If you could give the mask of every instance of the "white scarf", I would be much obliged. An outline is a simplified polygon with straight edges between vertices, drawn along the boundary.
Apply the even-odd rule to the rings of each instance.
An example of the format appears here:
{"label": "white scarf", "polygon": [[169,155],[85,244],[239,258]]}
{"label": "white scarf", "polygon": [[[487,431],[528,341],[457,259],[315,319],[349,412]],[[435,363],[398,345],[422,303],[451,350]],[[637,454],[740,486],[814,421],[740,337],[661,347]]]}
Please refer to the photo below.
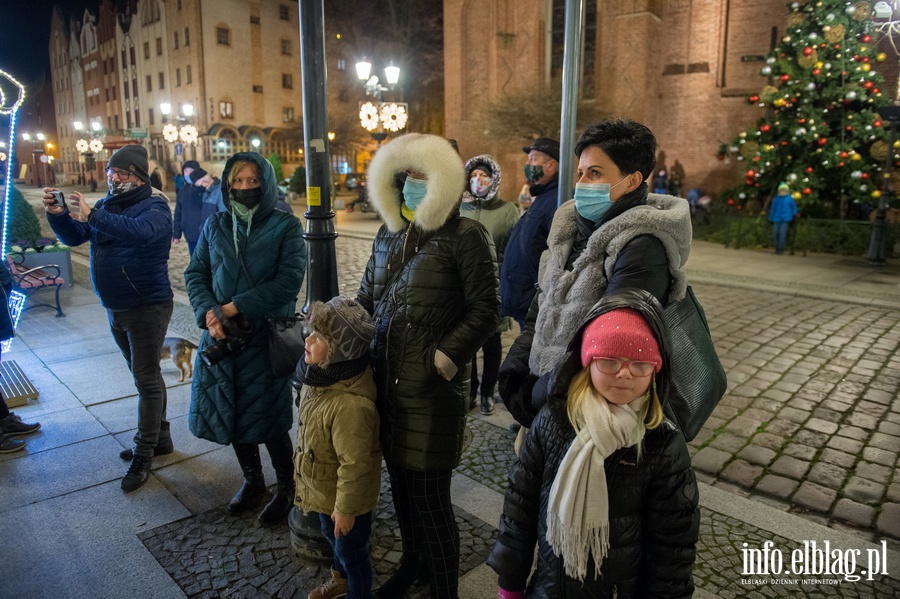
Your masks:
{"label": "white scarf", "polygon": [[609,504],[607,482],[604,466],[605,459],[620,448],[636,445],[644,437],[644,429],[640,424],[640,413],[648,396],[644,395],[626,405],[612,404],[599,396],[586,399],[583,403],[584,426],[570,445],[560,465],[550,491],[547,515],[547,540],[553,550],[563,561],[567,575],[582,581],[586,578],[589,555],[593,555],[595,566],[595,578],[599,575],[600,565],[606,556],[609,544]]}

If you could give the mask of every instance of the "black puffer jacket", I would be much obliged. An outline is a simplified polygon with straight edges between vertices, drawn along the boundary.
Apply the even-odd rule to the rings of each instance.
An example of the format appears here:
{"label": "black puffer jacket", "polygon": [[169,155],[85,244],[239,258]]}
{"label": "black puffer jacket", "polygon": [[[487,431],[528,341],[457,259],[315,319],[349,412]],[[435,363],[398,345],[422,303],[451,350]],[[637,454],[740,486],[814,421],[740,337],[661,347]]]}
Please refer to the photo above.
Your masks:
{"label": "black puffer jacket", "polygon": [[[378,232],[358,293],[359,302],[372,314],[376,330],[373,346],[383,454],[388,463],[415,470],[451,469],[459,465],[468,403],[469,365],[473,356],[497,327],[499,304],[497,264],[492,242],[486,229],[476,221],[459,217],[458,210],[464,182],[462,161],[446,140],[430,135],[406,134],[381,147],[368,171],[369,193],[385,223]],[[401,196],[394,177],[409,167],[428,174],[427,194],[417,210],[412,224],[401,215]],[[447,356],[459,370],[449,381],[438,375],[434,363],[437,349]]]}
{"label": "black puffer jacket", "polygon": [[[528,581],[526,596],[532,598],[646,598],[659,599],[691,596],[694,587],[691,572],[699,530],[698,490],[684,436],[667,420],[659,428],[646,432],[640,461],[635,447],[619,449],[605,461],[605,468],[609,493],[609,552],[600,569],[601,576],[594,580],[594,565],[590,564],[585,583],[567,577],[562,563],[546,541],[546,524],[549,493],[560,464],[576,434],[566,415],[566,392],[570,379],[580,368],[580,337],[582,326],[564,363],[553,372],[551,398],[538,414],[510,473],[497,541],[487,562],[499,575],[499,585],[509,590],[524,590]],[[658,304],[647,291],[627,289],[604,298],[586,318],[586,323],[601,313],[620,307],[632,307],[644,313],[661,342],[664,365],[669,353]],[[537,569],[530,581],[535,543],[538,547]],[[662,386],[666,373],[664,369],[656,380]]]}

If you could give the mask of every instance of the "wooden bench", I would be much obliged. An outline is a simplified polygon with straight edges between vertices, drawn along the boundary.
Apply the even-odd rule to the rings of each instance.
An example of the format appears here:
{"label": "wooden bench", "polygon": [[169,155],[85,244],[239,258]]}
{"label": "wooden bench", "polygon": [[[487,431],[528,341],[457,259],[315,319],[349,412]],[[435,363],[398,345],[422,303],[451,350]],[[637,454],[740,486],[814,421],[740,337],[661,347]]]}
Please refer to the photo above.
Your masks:
{"label": "wooden bench", "polygon": [[[25,257],[21,254],[7,253],[7,260],[12,275],[14,288],[18,290],[28,298],[32,294],[42,289],[55,287],[55,307],[57,311],[56,317],[65,317],[61,308],[59,296],[61,287],[65,284],[65,280],[60,276],[61,268],[57,265],[48,265],[37,268],[28,269],[21,264]],[[52,307],[54,306],[45,302],[28,306],[24,309],[41,306]]]}

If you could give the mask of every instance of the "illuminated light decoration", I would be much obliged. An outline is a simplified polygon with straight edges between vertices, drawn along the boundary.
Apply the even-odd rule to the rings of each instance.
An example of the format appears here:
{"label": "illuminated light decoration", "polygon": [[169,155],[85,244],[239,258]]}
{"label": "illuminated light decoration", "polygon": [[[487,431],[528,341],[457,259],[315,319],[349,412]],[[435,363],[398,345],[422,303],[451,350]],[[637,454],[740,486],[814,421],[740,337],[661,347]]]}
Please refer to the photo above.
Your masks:
{"label": "illuminated light decoration", "polygon": [[[12,320],[12,324],[14,331],[16,328],[25,303],[26,297],[22,292],[16,290],[12,290],[9,295],[8,305],[10,314]],[[14,337],[12,337],[0,343],[3,352],[9,351],[10,346]]]}
{"label": "illuminated light decoration", "polygon": [[89,148],[89,144],[87,140],[83,139],[77,140],[75,145],[77,150],[82,153],[87,152]]}
{"label": "illuminated light decoration", "polygon": [[92,139],[89,144],[89,149],[93,152],[98,153],[103,150],[103,144],[101,140],[97,139]]}
{"label": "illuminated light decoration", "polygon": [[179,137],[184,143],[189,144],[196,144],[199,138],[198,130],[192,125],[186,125],[181,128],[179,133]]}
{"label": "illuminated light decoration", "polygon": [[365,102],[360,107],[359,116],[362,126],[369,131],[373,131],[377,129],[379,121],[379,112],[377,106],[371,102]]}
{"label": "illuminated light decoration", "polygon": [[169,123],[164,126],[162,130],[162,134],[166,142],[170,143],[174,143],[178,138],[179,133],[178,128],[173,124]]}
{"label": "illuminated light decoration", "polygon": [[[11,156],[15,156],[15,135],[17,119],[17,113],[25,98],[25,87],[6,71],[0,70],[0,76],[11,82],[17,91],[15,100],[8,104],[6,95],[0,86],[0,114],[9,115],[9,138],[8,149]],[[5,259],[7,243],[7,229],[10,206],[10,196],[14,185],[9,183],[13,181],[12,164],[13,160],[6,161],[5,190],[2,229],[0,236],[0,259]]]}
{"label": "illuminated light decoration", "polygon": [[8,157],[6,153],[2,151],[0,151],[0,162],[2,162],[6,161]]}
{"label": "illuminated light decoration", "polygon": [[395,103],[383,104],[381,111],[380,119],[384,128],[392,132],[397,132],[405,127],[408,119],[408,115],[404,106]]}

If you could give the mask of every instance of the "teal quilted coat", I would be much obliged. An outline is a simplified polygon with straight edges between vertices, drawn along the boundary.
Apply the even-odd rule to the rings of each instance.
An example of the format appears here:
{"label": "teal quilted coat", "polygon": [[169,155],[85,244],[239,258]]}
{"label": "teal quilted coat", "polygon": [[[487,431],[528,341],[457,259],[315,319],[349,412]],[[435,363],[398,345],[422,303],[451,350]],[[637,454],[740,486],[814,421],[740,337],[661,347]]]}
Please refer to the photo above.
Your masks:
{"label": "teal quilted coat", "polygon": [[[288,431],[292,425],[291,394],[287,378],[275,378],[270,369],[265,316],[270,315],[293,315],[307,262],[307,252],[299,220],[290,214],[275,209],[277,190],[273,168],[264,157],[255,153],[237,153],[226,162],[222,178],[222,190],[227,210],[213,215],[204,226],[191,261],[185,272],[186,287],[198,326],[205,330],[207,310],[233,301],[239,312],[252,321],[254,333],[248,347],[209,368],[200,358],[200,353],[214,341],[207,331],[203,331],[195,362],[188,427],[195,436],[221,444],[240,443],[263,443]],[[248,229],[247,223],[233,217],[228,176],[235,160],[250,160],[256,164],[261,177],[263,197]],[[236,238],[233,227],[234,220],[238,222]]]}

